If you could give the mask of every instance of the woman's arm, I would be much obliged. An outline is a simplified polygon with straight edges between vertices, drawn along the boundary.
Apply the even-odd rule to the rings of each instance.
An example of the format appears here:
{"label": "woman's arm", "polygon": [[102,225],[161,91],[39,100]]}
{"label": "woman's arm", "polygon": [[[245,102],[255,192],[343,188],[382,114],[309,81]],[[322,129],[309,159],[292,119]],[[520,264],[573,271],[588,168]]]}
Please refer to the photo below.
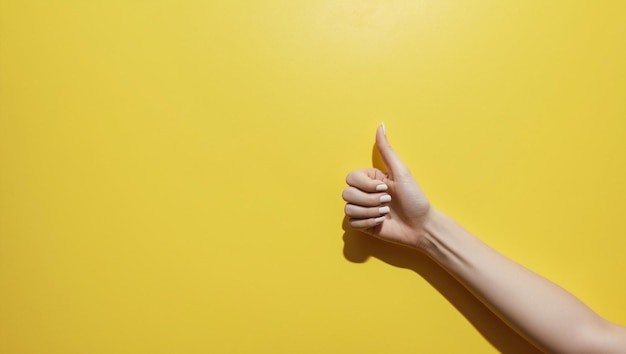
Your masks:
{"label": "woman's arm", "polygon": [[626,353],[626,329],[604,320],[574,296],[559,286],[516,263],[497,252],[475,237],[443,213],[433,209],[424,226],[423,241],[420,248],[440,264],[461,282],[495,313],[522,335],[543,350],[558,353]]}
{"label": "woman's arm", "polygon": [[475,237],[450,218],[432,207],[409,171],[388,144],[382,125],[377,132],[377,146],[388,168],[387,172],[371,169],[356,170],[347,176],[348,186],[342,195],[347,202],[345,211],[352,226],[379,238],[423,251],[454,276],[500,317],[519,333],[545,351],[563,353],[626,353],[626,328],[606,321],[566,290],[500,254]]}

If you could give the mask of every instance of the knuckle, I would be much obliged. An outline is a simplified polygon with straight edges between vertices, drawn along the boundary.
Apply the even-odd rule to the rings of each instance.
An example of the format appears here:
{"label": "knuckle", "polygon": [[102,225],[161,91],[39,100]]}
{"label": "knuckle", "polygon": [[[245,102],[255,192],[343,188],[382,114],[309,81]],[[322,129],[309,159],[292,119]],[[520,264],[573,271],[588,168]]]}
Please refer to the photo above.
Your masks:
{"label": "knuckle", "polygon": [[353,184],[354,176],[354,172],[355,171],[351,172],[347,175],[345,180],[346,182],[346,184],[351,185]]}
{"label": "knuckle", "polygon": [[351,226],[351,227],[355,228],[359,228],[359,220],[354,219],[350,219],[349,222]]}
{"label": "knuckle", "polygon": [[349,201],[350,197],[350,187],[347,188],[346,187],[342,193],[342,197],[345,201]]}

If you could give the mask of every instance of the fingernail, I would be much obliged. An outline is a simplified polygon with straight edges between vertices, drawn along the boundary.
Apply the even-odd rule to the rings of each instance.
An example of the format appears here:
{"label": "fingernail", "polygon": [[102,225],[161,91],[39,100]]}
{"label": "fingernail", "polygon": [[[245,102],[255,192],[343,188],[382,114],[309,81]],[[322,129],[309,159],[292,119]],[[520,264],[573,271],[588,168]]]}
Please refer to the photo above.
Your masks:
{"label": "fingernail", "polygon": [[386,191],[388,188],[389,187],[385,184],[381,184],[376,186],[376,191]]}
{"label": "fingernail", "polygon": [[382,214],[386,214],[390,212],[390,208],[387,206],[379,208],[379,213]]}
{"label": "fingernail", "polygon": [[375,219],[375,221],[377,224],[382,223],[385,219],[385,217],[379,217]]}
{"label": "fingernail", "polygon": [[382,129],[385,136],[386,136],[386,130],[384,122],[381,122]]}
{"label": "fingernail", "polygon": [[389,195],[384,195],[380,197],[380,202],[384,203],[385,202],[390,202],[391,200],[391,196]]}

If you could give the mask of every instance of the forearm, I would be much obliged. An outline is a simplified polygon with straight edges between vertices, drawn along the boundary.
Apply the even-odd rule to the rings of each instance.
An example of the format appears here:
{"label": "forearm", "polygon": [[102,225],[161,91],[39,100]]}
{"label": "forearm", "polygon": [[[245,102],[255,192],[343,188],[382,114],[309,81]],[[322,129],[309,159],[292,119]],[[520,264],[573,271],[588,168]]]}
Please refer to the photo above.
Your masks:
{"label": "forearm", "polygon": [[540,348],[552,352],[585,352],[585,348],[615,348],[615,344],[602,342],[612,340],[613,336],[603,340],[605,333],[613,330],[612,325],[600,317],[574,296],[557,285],[503,256],[472,235],[446,215],[433,209],[428,220],[424,225],[425,233],[420,248],[453,275],[507,323]]}

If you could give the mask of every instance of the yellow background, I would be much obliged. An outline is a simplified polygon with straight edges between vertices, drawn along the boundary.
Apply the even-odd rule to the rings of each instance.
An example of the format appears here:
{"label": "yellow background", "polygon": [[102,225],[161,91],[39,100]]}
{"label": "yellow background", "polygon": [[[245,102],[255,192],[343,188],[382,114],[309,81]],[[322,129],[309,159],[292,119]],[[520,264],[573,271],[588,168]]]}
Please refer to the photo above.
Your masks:
{"label": "yellow background", "polygon": [[479,353],[528,350],[526,345],[440,269],[421,256],[342,229],[344,176],[354,168],[371,166],[374,131],[379,122],[386,121],[389,138],[435,204],[495,248],[567,288],[606,318],[626,325],[626,269],[624,221],[626,210],[626,8],[623,1],[410,1],[406,0],[120,1],[0,1],[0,353]]}

